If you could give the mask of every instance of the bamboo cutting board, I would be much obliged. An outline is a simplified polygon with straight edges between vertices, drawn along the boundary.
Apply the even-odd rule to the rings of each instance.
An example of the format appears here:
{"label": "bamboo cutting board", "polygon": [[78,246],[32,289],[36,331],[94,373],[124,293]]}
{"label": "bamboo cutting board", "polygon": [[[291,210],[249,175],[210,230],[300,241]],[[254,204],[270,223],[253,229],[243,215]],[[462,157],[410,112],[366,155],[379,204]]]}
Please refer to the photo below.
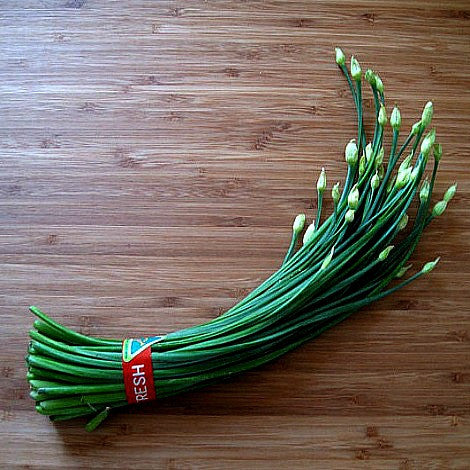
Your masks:
{"label": "bamboo cutting board", "polygon": [[[0,468],[61,468],[430,469],[470,469],[470,224],[469,220],[470,176],[470,5],[468,1],[370,1],[183,1],[3,0],[0,5],[0,221],[0,331],[1,335]],[[445,215],[430,226],[413,259],[416,267],[440,254],[443,261],[430,276],[359,313],[315,341],[268,366],[204,390],[116,414],[93,434],[85,434],[82,420],[54,425],[34,411],[25,379],[24,358],[31,321],[27,306],[34,303],[58,320],[85,333],[117,337],[168,332],[213,318],[236,302],[277,268],[289,241],[292,220],[299,211],[313,216],[315,180],[322,165],[327,169],[329,185],[345,175],[344,145],[354,135],[355,119],[347,87],[334,62],[333,48],[337,45],[379,72],[384,80],[388,106],[399,103],[405,128],[417,120],[427,99],[434,100],[435,122],[444,151],[435,197],[457,180],[460,189]],[[371,96],[367,93],[366,112],[370,118]]]}

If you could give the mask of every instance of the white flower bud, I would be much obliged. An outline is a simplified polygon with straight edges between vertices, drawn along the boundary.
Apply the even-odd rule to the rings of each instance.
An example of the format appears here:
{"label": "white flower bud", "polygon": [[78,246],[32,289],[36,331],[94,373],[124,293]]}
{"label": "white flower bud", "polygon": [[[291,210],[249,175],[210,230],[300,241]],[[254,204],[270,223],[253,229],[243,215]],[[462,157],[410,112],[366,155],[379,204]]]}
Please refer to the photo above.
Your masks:
{"label": "white flower bud", "polygon": [[356,184],[355,184],[349,193],[348,198],[348,207],[351,209],[355,210],[358,208],[359,204],[359,191]]}
{"label": "white flower bud", "polygon": [[426,128],[431,122],[433,115],[433,103],[430,101],[428,101],[423,109],[421,121],[422,121],[423,128]]}
{"label": "white flower bud", "polygon": [[380,167],[382,165],[384,157],[384,149],[382,146],[379,150],[379,151],[376,158],[375,163],[376,168]]}
{"label": "white flower bud", "polygon": [[421,171],[420,166],[415,166],[412,170],[410,177],[411,181],[415,182],[418,177],[420,172]]}
{"label": "white flower bud", "polygon": [[379,261],[384,261],[388,256],[390,252],[394,247],[394,245],[389,245],[391,246],[388,246],[380,253],[378,257]]}
{"label": "white flower bud", "polygon": [[448,203],[454,196],[456,192],[457,188],[457,184],[455,183],[447,189],[444,195],[443,199]]}
{"label": "white flower bud", "polygon": [[315,228],[315,221],[313,221],[312,224],[310,224],[304,234],[303,239],[303,245],[305,245],[311,241],[314,238],[316,229]]}
{"label": "white flower bud", "polygon": [[376,88],[376,76],[374,72],[370,69],[367,69],[365,73],[365,78],[370,84],[373,88]]}
{"label": "white flower bud", "polygon": [[377,171],[371,179],[371,188],[374,190],[378,189],[378,188],[380,185],[380,179],[377,173]]}
{"label": "white flower bud", "polygon": [[351,139],[347,145],[346,144],[345,153],[345,158],[348,165],[353,166],[357,163],[358,155],[358,150],[355,139]]}
{"label": "white flower bud", "polygon": [[438,202],[437,202],[433,208],[432,213],[432,214],[434,217],[441,216],[446,209],[447,207],[447,201],[443,200],[442,200]]}
{"label": "white flower bud", "polygon": [[339,192],[340,183],[338,182],[333,186],[332,191],[332,198],[335,204],[336,204],[339,202],[340,198],[340,190]]}
{"label": "white flower bud", "polygon": [[354,221],[355,211],[352,209],[350,209],[346,212],[345,217],[345,221],[348,223],[352,223]]}
{"label": "white flower bud", "polygon": [[422,122],[420,121],[419,121],[414,124],[413,125],[411,130],[411,134],[413,135],[417,135],[421,130],[422,126]]}
{"label": "white flower bud", "polygon": [[306,218],[305,214],[300,214],[296,216],[296,217],[293,224],[293,232],[297,235],[301,233],[304,227]]}
{"label": "white flower bud", "polygon": [[404,171],[410,167],[411,161],[413,157],[413,153],[410,153],[403,161],[400,165],[399,168],[398,172]]}
{"label": "white flower bud", "polygon": [[422,185],[420,192],[420,201],[423,203],[427,201],[429,199],[430,187],[428,180],[425,180]]}
{"label": "white flower bud", "polygon": [[399,190],[403,188],[410,180],[411,173],[412,171],[412,167],[410,167],[405,170],[398,172],[395,184],[395,188]]}
{"label": "white flower bud", "polygon": [[365,150],[365,154],[367,164],[370,160],[372,156],[372,144],[369,142],[366,147]]}
{"label": "white flower bud", "polygon": [[397,228],[398,228],[399,231],[403,230],[406,226],[408,222],[409,218],[407,214],[404,214],[402,218],[401,218]]}
{"label": "white flower bud", "polygon": [[407,271],[412,267],[412,264],[402,267],[400,270],[399,269],[395,275],[395,278],[402,278]]}
{"label": "white flower bud", "polygon": [[366,167],[366,159],[365,154],[363,154],[360,159],[359,162],[359,176],[361,176],[364,174]]}
{"label": "white flower bud", "polygon": [[326,257],[323,262],[320,269],[323,270],[324,270],[327,268],[331,261],[334,254],[334,246],[333,246],[330,252]]}
{"label": "white flower bud", "polygon": [[346,60],[345,54],[343,52],[340,47],[336,47],[335,50],[335,55],[336,63],[340,66],[344,65]]}
{"label": "white flower bud", "polygon": [[384,86],[382,81],[379,75],[377,74],[375,74],[375,85],[377,90],[381,93],[385,92],[384,91]]}
{"label": "white flower bud", "polygon": [[377,173],[381,181],[384,177],[385,173],[385,169],[383,164],[382,164],[376,169],[377,171]]}
{"label": "white flower bud", "polygon": [[385,127],[385,126],[387,123],[387,115],[386,110],[384,105],[381,105],[380,108],[378,118],[378,122],[380,126]]}
{"label": "white flower bud", "polygon": [[318,193],[322,193],[325,191],[327,184],[326,177],[326,173],[324,168],[322,168],[321,172],[317,181],[317,189]]}
{"label": "white flower bud", "polygon": [[391,127],[395,130],[399,130],[401,126],[401,115],[398,107],[396,106],[395,106],[392,112],[390,120]]}
{"label": "white flower bud", "polygon": [[359,81],[361,80],[362,73],[361,68],[358,61],[357,60],[353,55],[351,58],[351,75],[354,80]]}
{"label": "white flower bud", "polygon": [[425,274],[428,273],[433,270],[435,266],[436,266],[440,259],[440,257],[439,257],[434,260],[434,261],[426,263],[423,267],[421,271],[421,272]]}
{"label": "white flower bud", "polygon": [[433,128],[425,137],[422,142],[421,145],[421,152],[424,156],[428,156],[430,152],[433,147],[435,140],[435,131]]}

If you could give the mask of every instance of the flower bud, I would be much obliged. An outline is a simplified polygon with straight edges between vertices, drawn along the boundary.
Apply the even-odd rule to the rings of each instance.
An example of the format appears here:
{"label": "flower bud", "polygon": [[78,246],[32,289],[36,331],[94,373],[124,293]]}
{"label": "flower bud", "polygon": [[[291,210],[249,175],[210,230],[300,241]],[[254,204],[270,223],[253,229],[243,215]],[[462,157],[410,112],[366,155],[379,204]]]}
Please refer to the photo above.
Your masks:
{"label": "flower bud", "polygon": [[368,143],[365,149],[365,155],[367,164],[369,162],[371,157],[372,157],[372,144],[370,143]]}
{"label": "flower bud", "polygon": [[348,223],[352,223],[354,221],[355,211],[352,209],[350,209],[346,212],[345,217],[345,221]]}
{"label": "flower bud", "polygon": [[395,130],[399,130],[401,126],[401,115],[398,107],[396,106],[395,106],[392,112],[390,120],[391,127]]}
{"label": "flower bud", "polygon": [[410,153],[403,161],[400,165],[399,168],[398,172],[404,171],[410,167],[410,164],[413,157],[413,153]]}
{"label": "flower bud", "polygon": [[446,209],[447,207],[447,202],[444,200],[440,200],[442,201],[437,202],[433,208],[432,213],[432,214],[434,217],[441,216]]}
{"label": "flower bud", "polygon": [[433,154],[436,161],[439,162],[442,156],[442,145],[438,143],[434,143],[433,148]]}
{"label": "flower bud", "polygon": [[411,134],[413,135],[417,135],[421,130],[422,126],[422,122],[420,121],[419,121],[414,124],[413,125],[411,130]]}
{"label": "flower bud", "polygon": [[351,139],[347,145],[346,144],[345,153],[345,158],[348,164],[348,165],[353,166],[357,163],[358,155],[358,150],[355,139]]}
{"label": "flower bud", "polygon": [[314,238],[316,229],[315,228],[315,221],[313,221],[312,224],[310,224],[304,234],[303,239],[303,245],[305,245],[311,241]]}
{"label": "flower bud", "polygon": [[334,254],[334,246],[333,246],[330,252],[326,257],[323,262],[320,269],[323,270],[327,268],[331,261]]}
{"label": "flower bud", "polygon": [[412,264],[405,266],[399,269],[395,275],[395,278],[402,278],[407,271],[412,267]]}
{"label": "flower bud", "polygon": [[421,145],[421,152],[424,156],[428,156],[434,144],[435,140],[435,131],[433,128],[425,137],[422,142]]}
{"label": "flower bud", "polygon": [[428,180],[425,180],[422,185],[420,192],[420,201],[423,203],[427,201],[429,199],[430,187]]}
{"label": "flower bud", "polygon": [[365,78],[370,84],[373,88],[376,88],[376,76],[374,72],[370,69],[367,69],[365,73]]}
{"label": "flower bud", "polygon": [[335,204],[336,204],[339,202],[340,198],[340,190],[339,192],[340,183],[338,182],[333,186],[332,191],[332,198]]}
{"label": "flower bud", "polygon": [[426,128],[431,122],[433,115],[433,103],[430,101],[428,101],[423,109],[421,121],[422,121],[423,128]]}
{"label": "flower bud", "polygon": [[380,108],[378,118],[378,122],[380,126],[385,127],[385,126],[387,123],[387,115],[386,110],[384,105],[381,105]]}
{"label": "flower bud", "polygon": [[355,210],[358,208],[359,204],[359,191],[356,184],[355,184],[349,193],[348,198],[348,207],[351,209]]}
{"label": "flower bud", "polygon": [[341,48],[337,47],[335,49],[335,55],[336,63],[340,66],[344,65],[346,60],[346,58]]}
{"label": "flower bud", "polygon": [[379,150],[379,151],[376,158],[375,163],[376,168],[380,167],[382,165],[384,157],[384,149],[382,146]]}
{"label": "flower bud", "polygon": [[409,181],[412,170],[411,166],[405,170],[398,172],[395,184],[395,188],[399,190],[400,189],[402,189]]}
{"label": "flower bud", "polygon": [[385,169],[383,164],[381,164],[377,169],[377,173],[381,181],[384,177],[385,173]]}
{"label": "flower bud", "polygon": [[412,168],[412,171],[410,177],[411,181],[416,181],[421,171],[421,170],[420,166],[416,166]]}
{"label": "flower bud", "polygon": [[296,216],[296,217],[293,224],[293,232],[297,235],[301,233],[304,227],[306,218],[305,214],[300,214]]}
{"label": "flower bud", "polygon": [[440,257],[439,257],[434,260],[434,261],[426,263],[423,267],[421,271],[421,272],[425,274],[428,273],[433,270],[435,266],[436,266],[440,259]]}
{"label": "flower bud", "polygon": [[366,167],[366,159],[365,154],[363,154],[360,159],[359,162],[359,176],[361,176],[364,174]]}
{"label": "flower bud", "polygon": [[382,81],[379,75],[377,74],[375,74],[375,81],[376,89],[381,93],[385,92],[384,91],[384,86]]}
{"label": "flower bud", "polygon": [[389,245],[391,246],[388,246],[379,254],[378,259],[380,261],[384,261],[388,256],[390,252],[394,247],[394,245]]}
{"label": "flower bud", "polygon": [[448,188],[443,197],[444,201],[448,203],[454,196],[456,192],[457,188],[457,184],[456,183],[454,184]]}
{"label": "flower bud", "polygon": [[375,173],[373,177],[371,179],[371,188],[374,190],[378,189],[378,188],[380,185],[380,179],[377,173]]}
{"label": "flower bud", "polygon": [[359,81],[361,80],[362,73],[361,68],[358,61],[357,60],[353,55],[351,58],[351,75],[354,80]]}
{"label": "flower bud", "polygon": [[318,193],[322,194],[325,190],[327,185],[326,177],[326,173],[324,168],[322,168],[320,175],[317,181],[317,189]]}
{"label": "flower bud", "polygon": [[409,218],[407,214],[404,214],[400,220],[399,224],[398,222],[398,227],[397,227],[399,231],[403,230],[406,226],[408,222]]}

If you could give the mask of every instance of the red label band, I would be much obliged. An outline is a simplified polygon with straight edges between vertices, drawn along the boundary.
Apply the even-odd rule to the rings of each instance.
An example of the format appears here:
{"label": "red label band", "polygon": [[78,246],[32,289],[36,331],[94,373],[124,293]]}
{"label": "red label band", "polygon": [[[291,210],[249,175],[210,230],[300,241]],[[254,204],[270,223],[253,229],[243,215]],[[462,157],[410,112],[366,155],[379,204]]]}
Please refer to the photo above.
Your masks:
{"label": "red label band", "polygon": [[135,354],[129,355],[128,350],[129,342],[139,340],[123,340],[123,357],[122,362],[124,383],[126,396],[128,403],[139,403],[156,399],[156,394],[153,375],[153,371],[151,355],[151,343],[142,348]]}

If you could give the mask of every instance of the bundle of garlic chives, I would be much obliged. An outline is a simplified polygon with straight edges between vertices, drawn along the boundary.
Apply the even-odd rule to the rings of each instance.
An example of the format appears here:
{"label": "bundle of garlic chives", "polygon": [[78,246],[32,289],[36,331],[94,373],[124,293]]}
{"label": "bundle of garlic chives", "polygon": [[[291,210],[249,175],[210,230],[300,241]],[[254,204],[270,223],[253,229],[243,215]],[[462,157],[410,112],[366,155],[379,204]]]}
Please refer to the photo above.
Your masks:
{"label": "bundle of garlic chives", "polygon": [[[358,135],[346,145],[347,176],[342,191],[338,182],[332,188],[333,212],[328,218],[322,218],[322,203],[327,184],[325,169],[321,171],[317,184],[318,202],[316,218],[304,231],[302,247],[295,252],[307,218],[302,213],[294,221],[291,241],[281,267],[243,300],[219,317],[206,323],[171,333],[152,343],[148,350],[157,399],[197,388],[269,362],[320,334],[363,307],[392,293],[432,270],[438,261],[430,262],[409,278],[390,287],[392,280],[403,277],[410,267],[407,263],[415,248],[425,227],[437,216],[442,214],[456,190],[456,185],[451,186],[440,201],[430,211],[430,202],[442,149],[435,141],[434,129],[423,136],[432,119],[433,107],[429,101],[424,108],[421,120],[414,125],[401,146],[398,145],[401,125],[400,110],[395,106],[391,114],[392,140],[387,164],[382,143],[388,119],[385,106],[384,87],[380,76],[368,69],[365,75],[374,96],[376,121],[372,140],[368,143],[363,123],[362,88],[362,70],[354,56],[348,72],[343,52],[336,48],[336,61],[346,78],[352,94],[358,120]],[[60,325],[35,307],[30,310],[38,317],[30,333],[31,341],[26,359],[32,398],[36,401],[36,410],[56,421],[92,415],[86,429],[93,430],[115,408],[128,405],[123,373],[123,341],[85,336]],[[413,224],[409,223],[407,212],[418,193],[418,207]],[[421,182],[430,155],[434,158],[432,177]],[[405,151],[410,153],[397,165]],[[397,238],[398,234],[410,225],[409,229]]]}

